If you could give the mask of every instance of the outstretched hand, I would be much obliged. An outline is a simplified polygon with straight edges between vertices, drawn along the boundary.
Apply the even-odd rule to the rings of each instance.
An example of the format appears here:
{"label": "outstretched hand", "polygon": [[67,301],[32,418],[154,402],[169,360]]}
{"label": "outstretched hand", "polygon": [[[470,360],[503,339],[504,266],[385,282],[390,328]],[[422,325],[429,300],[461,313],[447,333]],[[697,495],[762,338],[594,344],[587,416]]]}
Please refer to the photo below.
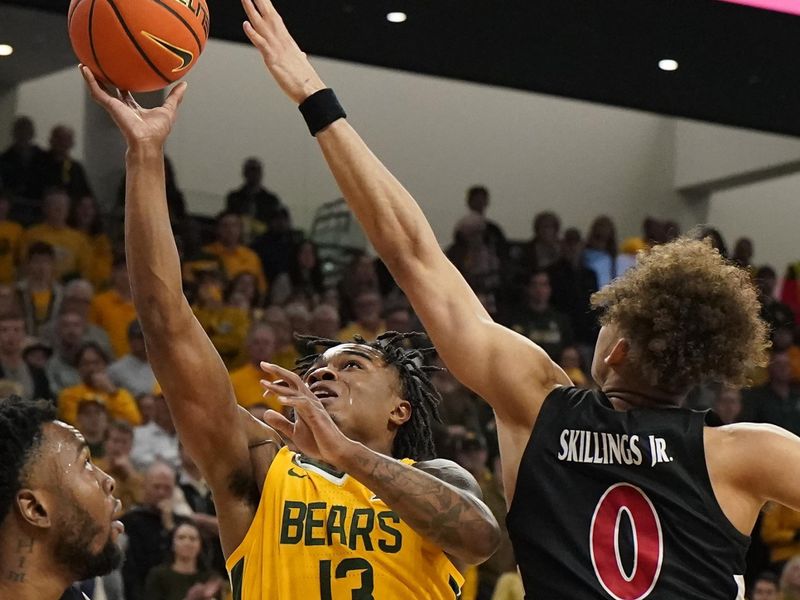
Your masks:
{"label": "outstretched hand", "polygon": [[268,70],[281,88],[298,105],[309,96],[326,87],[306,57],[288,31],[283,21],[270,0],[241,0],[248,18],[243,25],[245,34],[261,53]]}
{"label": "outstretched hand", "polygon": [[274,393],[282,404],[294,409],[295,418],[294,423],[278,412],[271,410],[265,412],[264,421],[286,439],[290,445],[306,456],[320,460],[334,467],[341,469],[345,458],[355,442],[346,437],[332,419],[321,402],[297,374],[270,363],[262,362],[261,367],[266,373],[282,378],[274,383],[263,379],[261,383],[265,390],[265,394]]}
{"label": "outstretched hand", "polygon": [[188,85],[183,81],[172,89],[161,107],[146,109],[137,104],[130,92],[116,91],[116,95],[112,95],[106,87],[98,82],[88,67],[81,65],[80,70],[93,99],[106,110],[119,128],[128,143],[129,148],[149,144],[159,147],[163,146],[176,120],[178,109]]}

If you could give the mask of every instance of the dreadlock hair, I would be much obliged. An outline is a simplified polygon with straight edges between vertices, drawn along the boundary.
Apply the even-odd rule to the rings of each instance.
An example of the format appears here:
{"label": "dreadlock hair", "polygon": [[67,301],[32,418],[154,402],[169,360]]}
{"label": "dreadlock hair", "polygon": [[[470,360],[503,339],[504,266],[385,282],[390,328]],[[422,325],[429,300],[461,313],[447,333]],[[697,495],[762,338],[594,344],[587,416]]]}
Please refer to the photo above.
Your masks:
{"label": "dreadlock hair", "polygon": [[24,483],[23,471],[32,455],[37,451],[42,439],[43,424],[54,420],[56,416],[55,408],[48,402],[40,400],[35,401],[24,400],[17,396],[11,396],[4,400],[0,400],[0,525],[4,521],[11,508],[16,494]]}
{"label": "dreadlock hair", "polygon": [[[423,337],[424,334],[413,332],[407,333],[387,332],[382,334],[373,342],[368,342],[357,334],[353,339],[354,343],[368,346],[380,352],[386,362],[397,370],[401,386],[401,396],[412,405],[411,418],[399,428],[393,442],[392,455],[396,458],[410,458],[414,460],[427,460],[435,457],[435,449],[432,430],[432,422],[442,422],[438,407],[442,397],[431,381],[429,373],[443,369],[425,364],[425,355],[436,351],[432,348],[418,349],[407,349],[404,344],[406,340]],[[316,348],[323,348],[322,352],[310,354],[299,359],[294,370],[303,377],[326,350],[341,345],[346,342],[311,336],[296,336],[301,345],[313,352]]]}

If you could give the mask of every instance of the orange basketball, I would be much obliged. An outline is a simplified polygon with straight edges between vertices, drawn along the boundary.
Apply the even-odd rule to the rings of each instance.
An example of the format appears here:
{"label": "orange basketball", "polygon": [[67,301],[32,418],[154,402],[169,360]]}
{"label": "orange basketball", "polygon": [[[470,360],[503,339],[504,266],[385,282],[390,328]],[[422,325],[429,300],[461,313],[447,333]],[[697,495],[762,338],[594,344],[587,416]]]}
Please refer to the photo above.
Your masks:
{"label": "orange basketball", "polygon": [[68,11],[68,29],[73,48],[80,61],[92,71],[98,79],[123,90],[142,92],[161,89],[184,76],[196,63],[205,46],[209,30],[209,11],[205,0],[72,0]]}

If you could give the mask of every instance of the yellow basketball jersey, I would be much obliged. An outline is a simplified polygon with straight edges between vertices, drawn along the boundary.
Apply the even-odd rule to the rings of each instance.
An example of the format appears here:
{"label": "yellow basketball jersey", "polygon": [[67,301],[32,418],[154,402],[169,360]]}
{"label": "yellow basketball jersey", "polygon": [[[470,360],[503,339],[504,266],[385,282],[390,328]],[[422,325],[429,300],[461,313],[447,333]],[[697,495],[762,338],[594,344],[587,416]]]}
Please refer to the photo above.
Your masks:
{"label": "yellow basketball jersey", "polygon": [[227,560],[235,600],[452,600],[459,597],[464,579],[442,550],[412,530],[385,503],[359,482],[345,474],[337,474],[317,464],[312,464],[284,447],[278,452],[269,469],[256,515],[242,543]]}

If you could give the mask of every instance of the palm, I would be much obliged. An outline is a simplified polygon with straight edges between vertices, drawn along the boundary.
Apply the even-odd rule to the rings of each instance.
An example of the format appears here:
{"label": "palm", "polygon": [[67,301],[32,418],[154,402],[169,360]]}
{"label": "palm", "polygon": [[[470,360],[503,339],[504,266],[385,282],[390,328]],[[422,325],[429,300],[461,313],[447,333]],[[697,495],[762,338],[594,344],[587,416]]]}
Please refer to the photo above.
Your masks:
{"label": "palm", "polygon": [[129,145],[151,142],[161,145],[165,142],[175,121],[178,107],[182,99],[187,85],[183,83],[173,88],[162,106],[151,109],[146,109],[138,105],[130,93],[117,91],[116,96],[112,95],[107,89],[99,84],[89,69],[82,65],[81,70],[93,99],[105,109],[120,129]]}

